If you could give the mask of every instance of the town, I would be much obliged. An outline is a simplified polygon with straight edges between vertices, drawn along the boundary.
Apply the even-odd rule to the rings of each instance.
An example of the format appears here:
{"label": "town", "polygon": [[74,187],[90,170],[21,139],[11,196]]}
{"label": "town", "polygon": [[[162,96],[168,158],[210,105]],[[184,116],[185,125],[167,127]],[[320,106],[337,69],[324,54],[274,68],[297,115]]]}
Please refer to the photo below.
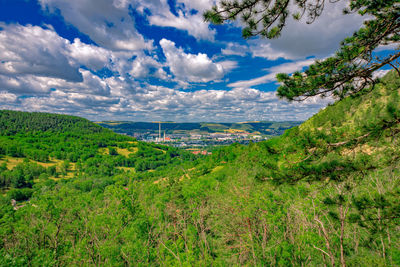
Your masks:
{"label": "town", "polygon": [[161,143],[167,145],[184,148],[199,147],[203,147],[234,144],[233,143],[247,144],[250,142],[256,142],[268,139],[268,136],[257,135],[245,132],[237,133],[190,133],[180,134],[172,133],[167,135],[165,131],[160,134],[150,132],[142,133],[133,133],[132,136],[139,140],[147,142]]}
{"label": "town", "polygon": [[211,148],[217,146],[229,145],[234,143],[247,144],[251,142],[257,142],[268,139],[274,136],[279,136],[286,130],[299,124],[301,122],[260,122],[226,123],[186,123],[164,122],[134,122],[112,121],[98,122],[101,126],[106,127],[118,133],[134,137],[140,141],[157,143],[186,149],[205,148]]}

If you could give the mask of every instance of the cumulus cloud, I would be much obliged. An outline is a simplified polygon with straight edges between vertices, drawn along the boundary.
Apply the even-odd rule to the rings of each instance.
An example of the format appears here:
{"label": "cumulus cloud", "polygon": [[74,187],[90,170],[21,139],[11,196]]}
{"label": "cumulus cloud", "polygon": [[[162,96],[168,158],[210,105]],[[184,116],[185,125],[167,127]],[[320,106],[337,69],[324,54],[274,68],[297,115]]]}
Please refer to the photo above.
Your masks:
{"label": "cumulus cloud", "polygon": [[69,52],[69,56],[75,60],[78,64],[83,65],[93,70],[99,70],[110,64],[113,57],[112,52],[103,48],[97,46],[85,44],[80,41],[81,40],[76,38],[72,44],[68,46],[67,52]]}
{"label": "cumulus cloud", "polygon": [[299,22],[289,19],[287,24],[279,38],[270,40],[266,39],[257,39],[249,42],[252,55],[256,57],[262,57],[271,60],[275,60],[279,58],[283,58],[292,60],[299,59],[311,56],[321,57],[325,57],[331,54],[337,50],[342,40],[360,28],[365,18],[356,13],[347,15],[343,15],[343,9],[346,5],[348,1],[341,1],[333,3],[325,0],[325,7],[322,15],[311,24],[306,23],[307,18],[304,18]]}
{"label": "cumulus cloud", "polygon": [[107,84],[100,78],[89,71],[81,69],[80,71],[82,75],[82,82],[71,82],[60,78],[44,77],[33,75],[25,75],[21,77],[11,77],[3,75],[0,75],[0,88],[16,95],[46,95],[56,88],[64,91],[73,92],[84,92],[97,95],[109,95],[110,90]]}
{"label": "cumulus cloud", "polygon": [[139,78],[145,78],[151,76],[153,76],[163,80],[166,80],[170,78],[163,68],[163,64],[162,64],[153,58],[149,56],[142,55],[138,57],[132,62],[132,63],[128,72],[132,77]]}
{"label": "cumulus cloud", "polygon": [[37,76],[32,75],[28,75],[21,77],[17,77],[2,75],[0,73],[0,87],[2,90],[6,90],[11,93],[20,95],[25,94],[35,94],[35,95],[48,93],[52,87],[47,85],[48,80],[57,80],[54,78],[48,78]]}
{"label": "cumulus cloud", "polygon": [[42,8],[52,13],[59,11],[67,23],[74,25],[77,29],[91,38],[97,44],[107,49],[121,51],[140,51],[144,49],[153,49],[152,41],[145,40],[143,36],[136,31],[135,24],[129,13],[129,5],[135,1],[121,0],[112,1],[108,0],[89,0],[79,1],[57,0],[39,0]]}
{"label": "cumulus cloud", "polygon": [[187,31],[191,35],[199,39],[203,39],[213,41],[215,36],[216,32],[215,30],[211,30],[204,22],[202,15],[198,14],[189,16],[185,15],[185,13],[180,10],[178,12],[178,16],[173,15],[171,12],[166,12],[155,15],[150,16],[149,19],[150,24],[165,27],[172,27],[178,29]]}
{"label": "cumulus cloud", "polygon": [[186,31],[189,34],[200,40],[214,40],[216,31],[210,28],[208,23],[205,23],[202,15],[203,11],[211,7],[215,1],[211,0],[198,0],[194,1],[190,0],[177,0],[173,8],[177,9],[175,14],[171,12],[168,1],[164,0],[136,0],[136,5],[139,11],[149,10],[151,14],[148,17],[149,24],[164,27],[172,27],[177,29]]}
{"label": "cumulus cloud", "polygon": [[2,24],[0,34],[0,74],[12,76],[14,75],[27,74],[50,77],[55,77],[77,82],[82,81],[82,77],[75,63],[71,61],[67,51],[70,43],[51,30],[46,30],[40,27],[36,26],[6,25]]}
{"label": "cumulus cloud", "polygon": [[4,91],[0,92],[0,103],[13,103],[17,100],[17,96],[14,94]]}
{"label": "cumulus cloud", "polygon": [[292,73],[300,70],[304,67],[308,66],[314,63],[315,59],[307,59],[309,60],[305,60],[294,62],[286,63],[279,65],[266,69],[268,72],[268,74],[262,76],[254,79],[238,81],[233,83],[228,84],[229,87],[238,88],[248,88],[256,85],[263,84],[270,82],[276,81],[276,75],[279,73]]}
{"label": "cumulus cloud", "polygon": [[[191,121],[220,121],[271,120],[304,120],[326,105],[328,101],[322,100],[312,100],[300,103],[291,103],[280,101],[273,92],[264,92],[255,89],[241,88],[226,91],[216,90],[201,90],[193,92],[181,91],[161,86],[148,85],[146,89],[142,90],[135,88],[128,81],[113,77],[104,80],[110,88],[111,95],[105,96],[94,95],[86,92],[77,92],[58,90],[52,91],[47,95],[19,99],[15,103],[15,96],[3,96],[11,99],[0,103],[0,108],[9,108],[32,111],[41,111],[72,114],[86,117],[93,120],[110,120],[108,119],[145,121],[158,120]],[[3,100],[1,92],[0,97]]]}
{"label": "cumulus cloud", "polygon": [[[82,43],[78,38],[71,42],[61,37],[51,28],[45,29],[39,26],[11,24],[0,24],[0,82],[1,88],[20,93],[35,92],[45,93],[52,88],[60,85],[59,79],[63,84],[70,83],[80,83],[84,80],[96,80],[93,75],[89,76],[90,71],[82,71],[82,67],[93,71],[97,71],[106,68],[123,76],[129,75],[135,78],[144,78],[152,76],[161,79],[168,79],[168,75],[163,69],[163,64],[159,63],[153,56],[147,55],[142,52],[133,53],[117,51],[113,51],[93,45]],[[100,94],[104,94],[106,90],[102,87]],[[97,83],[94,88],[100,88]],[[134,54],[136,59],[131,60]]]}
{"label": "cumulus cloud", "polygon": [[[304,120],[326,105],[328,101],[313,98],[301,103],[290,103],[279,100],[274,92],[266,92],[250,87],[275,80],[276,73],[283,72],[290,73],[312,63],[313,59],[301,60],[272,67],[266,70],[265,75],[251,80],[234,82],[227,86],[233,89],[216,90],[212,88],[214,82],[218,82],[237,66],[237,62],[224,60],[219,55],[209,56],[205,53],[191,54],[165,38],[160,41],[161,50],[156,52],[151,40],[147,40],[136,30],[134,21],[130,14],[130,10],[134,9],[145,16],[151,25],[170,27],[186,31],[199,40],[213,40],[216,32],[203,22],[202,11],[210,7],[215,0],[179,0],[175,1],[159,0],[88,0],[78,1],[56,0],[39,0],[41,7],[51,13],[59,13],[66,21],[91,38],[96,44],[86,44],[78,39],[70,41],[59,36],[50,25],[45,27],[0,24],[0,108],[73,114],[95,120],[108,119],[127,120],[224,121],[266,120]],[[254,56],[275,59],[280,57],[295,59],[310,55],[312,47],[297,34],[290,33],[296,37],[285,37],[290,44],[284,44],[262,41],[252,41],[250,46],[222,40],[226,46],[221,51],[222,55],[247,56],[250,52]],[[177,82],[183,87],[195,84],[207,83],[207,90],[190,91],[149,84],[151,77]],[[321,47],[315,54],[323,53],[323,46],[328,47],[338,45],[321,40]],[[306,34],[302,38],[309,39],[322,34],[320,28],[314,35]],[[156,56],[163,52],[165,56],[165,63]],[[347,27],[349,23],[333,24],[339,27]],[[338,34],[335,30],[326,28],[332,35]],[[100,75],[104,68],[109,69],[108,74]],[[169,6],[173,1],[175,5],[175,11]],[[294,47],[296,51],[289,51],[290,47]]]}
{"label": "cumulus cloud", "polygon": [[[75,39],[72,43],[56,34],[53,29],[46,29],[36,26],[2,25],[1,35],[2,71],[0,75],[0,108],[73,114],[93,119],[159,120],[166,119],[180,121],[230,121],[253,120],[303,120],[325,105],[319,102],[310,103],[292,104],[279,101],[274,92],[265,92],[243,86],[236,86],[231,90],[201,90],[189,92],[166,87],[140,83],[135,79],[153,76],[165,79],[171,79],[164,69],[168,68],[176,81],[183,83],[204,83],[220,79],[230,70],[236,67],[236,62],[228,61],[215,62],[205,54],[190,54],[177,47],[174,42],[164,39],[159,42],[166,58],[166,63],[160,63],[156,57],[137,52],[132,60],[132,53],[125,51],[114,51],[96,46],[82,43],[79,39]],[[307,62],[285,64],[268,69],[271,73],[285,71],[299,67]],[[120,74],[102,78],[86,69],[97,70],[107,67]],[[79,74],[80,80],[72,79],[63,73],[69,70]],[[35,66],[41,64],[35,71],[28,71],[29,64]],[[19,44],[20,49],[15,49],[10,40]],[[50,61],[58,59],[57,65]],[[40,76],[38,70],[44,70]],[[22,64],[28,64],[22,68]]]}
{"label": "cumulus cloud", "polygon": [[230,61],[218,62],[214,62],[205,54],[200,53],[196,55],[194,54],[188,54],[184,52],[182,48],[177,48],[174,42],[165,39],[161,39],[160,43],[166,58],[166,63],[178,81],[189,82],[208,82],[222,78],[227,72],[236,66],[235,62]]}

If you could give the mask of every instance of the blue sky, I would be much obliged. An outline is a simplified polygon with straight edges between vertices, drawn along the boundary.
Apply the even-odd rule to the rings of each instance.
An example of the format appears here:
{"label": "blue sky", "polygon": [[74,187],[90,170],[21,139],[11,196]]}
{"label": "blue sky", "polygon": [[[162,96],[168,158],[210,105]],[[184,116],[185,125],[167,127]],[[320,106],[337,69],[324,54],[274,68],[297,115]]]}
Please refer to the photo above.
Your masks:
{"label": "blue sky", "polygon": [[82,116],[92,120],[171,121],[214,121],[225,122],[257,120],[305,120],[326,105],[330,100],[316,98],[300,103],[288,103],[276,97],[275,73],[299,71],[314,61],[331,55],[339,46],[340,41],[360,27],[364,18],[356,14],[341,16],[344,2],[326,5],[323,15],[311,25],[290,20],[280,39],[272,40],[256,38],[242,40],[240,23],[234,22],[220,27],[203,22],[202,13],[214,4],[213,0],[0,0],[0,109],[51,112]]}

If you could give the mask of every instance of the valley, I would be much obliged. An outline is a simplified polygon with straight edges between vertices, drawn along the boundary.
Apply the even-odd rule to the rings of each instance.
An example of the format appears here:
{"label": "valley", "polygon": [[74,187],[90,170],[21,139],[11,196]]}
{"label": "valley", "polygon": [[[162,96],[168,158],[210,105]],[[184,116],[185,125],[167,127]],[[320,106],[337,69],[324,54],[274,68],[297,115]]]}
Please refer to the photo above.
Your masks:
{"label": "valley", "polygon": [[254,122],[232,123],[186,123],[164,122],[134,122],[112,121],[106,121],[102,122],[95,122],[99,125],[112,130],[117,133],[132,136],[141,141],[150,142],[161,143],[165,145],[189,149],[194,148],[210,148],[221,145],[229,145],[234,143],[238,143],[247,145],[251,142],[257,142],[266,140],[272,137],[282,135],[284,131],[302,123],[300,122]]}
{"label": "valley", "polygon": [[96,265],[125,266],[133,263],[137,265],[267,265],[286,266],[309,265],[321,266],[344,261],[347,266],[400,266],[400,179],[399,135],[400,131],[400,79],[391,71],[372,89],[340,100],[324,109],[302,124],[288,130],[281,136],[248,145],[235,144],[213,148],[211,155],[194,154],[186,150],[160,144],[142,142],[126,135],[120,135],[80,117],[42,113],[31,113],[0,110],[0,183],[2,191],[0,198],[0,266],[35,265]]}

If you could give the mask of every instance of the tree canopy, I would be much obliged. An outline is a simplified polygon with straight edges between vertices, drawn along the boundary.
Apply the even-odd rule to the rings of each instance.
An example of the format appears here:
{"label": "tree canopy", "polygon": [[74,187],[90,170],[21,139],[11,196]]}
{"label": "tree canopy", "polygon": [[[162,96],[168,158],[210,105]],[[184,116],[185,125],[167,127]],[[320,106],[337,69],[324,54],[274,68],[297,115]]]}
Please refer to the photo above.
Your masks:
{"label": "tree canopy", "polygon": [[[349,6],[343,10],[344,14],[357,12],[367,18],[361,28],[351,36],[342,41],[341,45],[337,52],[332,56],[323,60],[318,60],[303,72],[298,71],[291,75],[278,73],[277,78],[281,85],[278,89],[278,96],[291,101],[300,101],[318,95],[323,97],[331,95],[341,98],[360,91],[367,86],[375,84],[374,72],[388,65],[395,69],[400,76],[398,57],[400,57],[400,4],[399,0],[346,0]],[[203,14],[205,19],[215,24],[220,24],[230,21],[241,19],[245,26],[242,33],[244,38],[249,38],[255,36],[262,36],[270,39],[279,37],[290,15],[297,21],[306,15],[307,23],[312,23],[321,15],[327,0],[222,0]],[[391,53],[381,56],[377,56],[373,53],[379,47],[391,45]],[[340,0],[328,0],[333,3],[340,2]]]}

